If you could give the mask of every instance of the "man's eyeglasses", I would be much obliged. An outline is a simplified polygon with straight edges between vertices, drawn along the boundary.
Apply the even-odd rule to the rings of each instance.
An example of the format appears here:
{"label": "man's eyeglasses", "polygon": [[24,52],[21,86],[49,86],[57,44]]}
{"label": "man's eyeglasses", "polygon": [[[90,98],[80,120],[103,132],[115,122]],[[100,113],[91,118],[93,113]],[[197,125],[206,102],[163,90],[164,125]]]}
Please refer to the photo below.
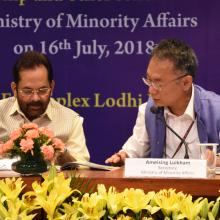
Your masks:
{"label": "man's eyeglasses", "polygon": [[18,89],[18,92],[23,96],[29,97],[33,95],[35,92],[38,96],[42,97],[48,95],[51,90],[51,88],[45,88],[33,89],[26,88],[22,89]]}
{"label": "man's eyeglasses", "polygon": [[152,86],[155,90],[161,91],[163,87],[167,86],[169,83],[170,85],[170,83],[185,77],[186,76],[190,74],[185,74],[183,75],[182,75],[171,80],[164,84],[163,84],[159,82],[155,82],[150,80],[143,77],[142,79],[145,85],[149,86],[148,87]]}

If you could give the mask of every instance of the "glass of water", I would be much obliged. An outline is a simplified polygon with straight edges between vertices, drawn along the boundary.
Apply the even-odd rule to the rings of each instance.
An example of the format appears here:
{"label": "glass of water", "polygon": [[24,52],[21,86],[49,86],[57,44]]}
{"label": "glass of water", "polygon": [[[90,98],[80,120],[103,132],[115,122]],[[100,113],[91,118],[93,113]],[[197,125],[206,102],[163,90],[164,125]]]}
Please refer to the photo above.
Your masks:
{"label": "glass of water", "polygon": [[202,143],[198,144],[200,148],[200,158],[207,161],[207,177],[213,177],[215,176],[216,162],[217,146],[219,145],[216,143]]}

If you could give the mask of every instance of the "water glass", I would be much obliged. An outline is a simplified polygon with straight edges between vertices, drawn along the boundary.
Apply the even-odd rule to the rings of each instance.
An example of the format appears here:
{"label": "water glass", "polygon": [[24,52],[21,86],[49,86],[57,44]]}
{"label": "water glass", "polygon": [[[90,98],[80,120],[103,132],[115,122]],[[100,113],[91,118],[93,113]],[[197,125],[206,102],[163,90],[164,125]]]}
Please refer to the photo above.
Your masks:
{"label": "water glass", "polygon": [[216,143],[201,143],[197,145],[200,147],[200,158],[207,161],[207,177],[213,177],[215,176],[216,162],[217,146],[219,145]]}

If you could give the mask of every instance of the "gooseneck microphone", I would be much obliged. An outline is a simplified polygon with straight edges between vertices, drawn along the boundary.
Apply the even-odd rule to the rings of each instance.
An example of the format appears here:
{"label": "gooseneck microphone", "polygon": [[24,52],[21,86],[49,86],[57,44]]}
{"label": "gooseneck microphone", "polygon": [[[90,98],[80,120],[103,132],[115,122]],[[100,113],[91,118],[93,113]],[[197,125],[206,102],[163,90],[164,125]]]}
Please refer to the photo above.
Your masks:
{"label": "gooseneck microphone", "polygon": [[150,109],[151,112],[156,115],[156,117],[162,121],[169,130],[179,138],[181,142],[180,144],[184,144],[185,148],[185,154],[184,159],[189,159],[188,150],[188,143],[177,133],[167,124],[164,118],[165,117],[160,117],[159,114],[161,110],[161,108],[160,107],[152,106]]}

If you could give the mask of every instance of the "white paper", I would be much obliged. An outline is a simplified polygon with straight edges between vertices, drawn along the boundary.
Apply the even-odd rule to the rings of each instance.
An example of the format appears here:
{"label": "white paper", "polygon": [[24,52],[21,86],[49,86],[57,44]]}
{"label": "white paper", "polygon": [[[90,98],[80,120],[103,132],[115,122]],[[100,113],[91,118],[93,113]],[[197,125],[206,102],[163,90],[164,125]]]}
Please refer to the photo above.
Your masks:
{"label": "white paper", "polygon": [[15,158],[12,159],[8,158],[4,158],[0,159],[0,170],[3,171],[12,170],[11,167],[12,163],[17,161],[19,159]]}
{"label": "white paper", "polygon": [[102,170],[113,170],[117,168],[117,167],[112,166],[104,165],[99,164],[86,161],[74,161],[72,162],[67,162],[61,167],[61,171],[62,170],[73,168],[76,168],[80,166],[83,166],[88,167],[93,169]]}

